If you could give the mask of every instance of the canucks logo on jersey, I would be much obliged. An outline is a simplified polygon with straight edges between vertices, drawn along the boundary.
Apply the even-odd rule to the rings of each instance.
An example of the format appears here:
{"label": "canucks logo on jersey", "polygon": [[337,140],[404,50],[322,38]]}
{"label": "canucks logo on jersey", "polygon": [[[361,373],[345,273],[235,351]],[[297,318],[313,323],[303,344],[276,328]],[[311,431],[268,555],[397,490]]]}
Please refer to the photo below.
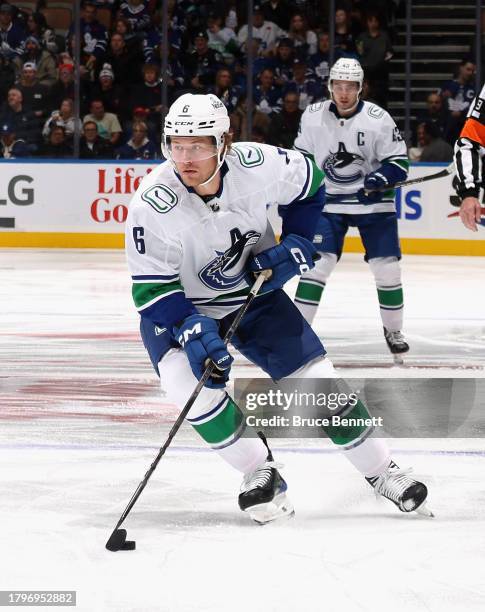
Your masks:
{"label": "canucks logo on jersey", "polygon": [[365,160],[362,156],[347,151],[343,142],[339,142],[338,151],[334,153],[331,151],[322,164],[322,168],[326,175],[326,179],[334,183],[343,185],[353,183],[362,179],[365,174],[361,168]]}
{"label": "canucks logo on jersey", "polygon": [[231,245],[225,252],[216,251],[217,257],[210,261],[198,274],[201,281],[208,287],[215,290],[228,290],[233,289],[239,285],[246,275],[246,271],[244,268],[238,273],[231,275],[230,271],[236,267],[240,260],[246,247],[256,244],[262,234],[253,230],[248,231],[243,235],[238,228],[230,229]]}

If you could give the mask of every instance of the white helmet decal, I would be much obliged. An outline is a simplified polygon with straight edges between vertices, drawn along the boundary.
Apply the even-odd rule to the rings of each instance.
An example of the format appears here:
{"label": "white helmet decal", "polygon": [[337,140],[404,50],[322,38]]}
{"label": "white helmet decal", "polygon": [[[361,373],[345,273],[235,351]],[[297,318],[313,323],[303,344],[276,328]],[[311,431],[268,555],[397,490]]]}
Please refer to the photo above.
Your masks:
{"label": "white helmet decal", "polygon": [[330,70],[328,86],[329,91],[332,93],[332,80],[338,80],[356,82],[359,84],[359,94],[361,93],[364,79],[364,72],[358,60],[350,58],[340,58],[335,63]]}

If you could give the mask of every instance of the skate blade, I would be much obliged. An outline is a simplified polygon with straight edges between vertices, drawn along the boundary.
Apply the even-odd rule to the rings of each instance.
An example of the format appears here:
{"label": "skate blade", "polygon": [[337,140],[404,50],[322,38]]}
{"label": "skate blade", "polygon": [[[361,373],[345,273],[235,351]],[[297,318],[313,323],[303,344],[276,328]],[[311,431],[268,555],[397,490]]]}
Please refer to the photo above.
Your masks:
{"label": "skate blade", "polygon": [[404,360],[402,356],[402,354],[393,354],[393,361],[394,365],[399,366],[400,366],[404,365]]}
{"label": "skate blade", "polygon": [[295,514],[293,506],[285,493],[281,493],[274,498],[271,502],[256,505],[246,510],[252,520],[261,525],[283,518],[291,518]]}
{"label": "skate blade", "polygon": [[430,518],[434,518],[435,516],[433,512],[423,503],[419,507],[415,509],[415,512],[423,516],[429,517]]}

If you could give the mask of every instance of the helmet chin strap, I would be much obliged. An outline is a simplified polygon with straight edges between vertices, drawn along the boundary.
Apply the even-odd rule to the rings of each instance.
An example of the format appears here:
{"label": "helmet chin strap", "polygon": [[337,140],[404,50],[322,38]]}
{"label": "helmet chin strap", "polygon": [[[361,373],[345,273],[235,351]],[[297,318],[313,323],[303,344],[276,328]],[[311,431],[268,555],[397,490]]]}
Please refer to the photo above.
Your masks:
{"label": "helmet chin strap", "polygon": [[227,147],[225,143],[219,152],[218,150],[217,157],[218,155],[218,162],[214,171],[208,179],[201,183],[196,186],[198,187],[204,186],[207,184],[216,176],[220,169],[224,161],[226,155],[227,149]]}

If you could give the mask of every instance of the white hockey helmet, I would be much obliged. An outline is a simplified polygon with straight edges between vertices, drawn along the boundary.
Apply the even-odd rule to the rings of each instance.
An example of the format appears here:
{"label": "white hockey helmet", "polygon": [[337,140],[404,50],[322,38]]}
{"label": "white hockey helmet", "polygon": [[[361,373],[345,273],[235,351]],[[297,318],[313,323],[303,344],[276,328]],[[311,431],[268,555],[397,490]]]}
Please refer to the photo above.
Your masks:
{"label": "white hockey helmet", "polygon": [[[215,94],[192,94],[188,93],[179,97],[171,106],[165,118],[162,142],[162,154],[174,164],[170,150],[170,139],[175,136],[198,137],[208,136],[215,138],[216,152],[218,158],[217,171],[223,163],[226,154],[225,135],[229,132],[230,122],[226,107]],[[214,174],[209,180],[213,178]]]}
{"label": "white hockey helmet", "polygon": [[332,94],[332,81],[337,80],[355,82],[359,83],[359,89],[358,93],[360,94],[362,90],[364,77],[364,72],[358,60],[350,58],[340,58],[335,63],[330,70],[328,85],[328,89]]}

